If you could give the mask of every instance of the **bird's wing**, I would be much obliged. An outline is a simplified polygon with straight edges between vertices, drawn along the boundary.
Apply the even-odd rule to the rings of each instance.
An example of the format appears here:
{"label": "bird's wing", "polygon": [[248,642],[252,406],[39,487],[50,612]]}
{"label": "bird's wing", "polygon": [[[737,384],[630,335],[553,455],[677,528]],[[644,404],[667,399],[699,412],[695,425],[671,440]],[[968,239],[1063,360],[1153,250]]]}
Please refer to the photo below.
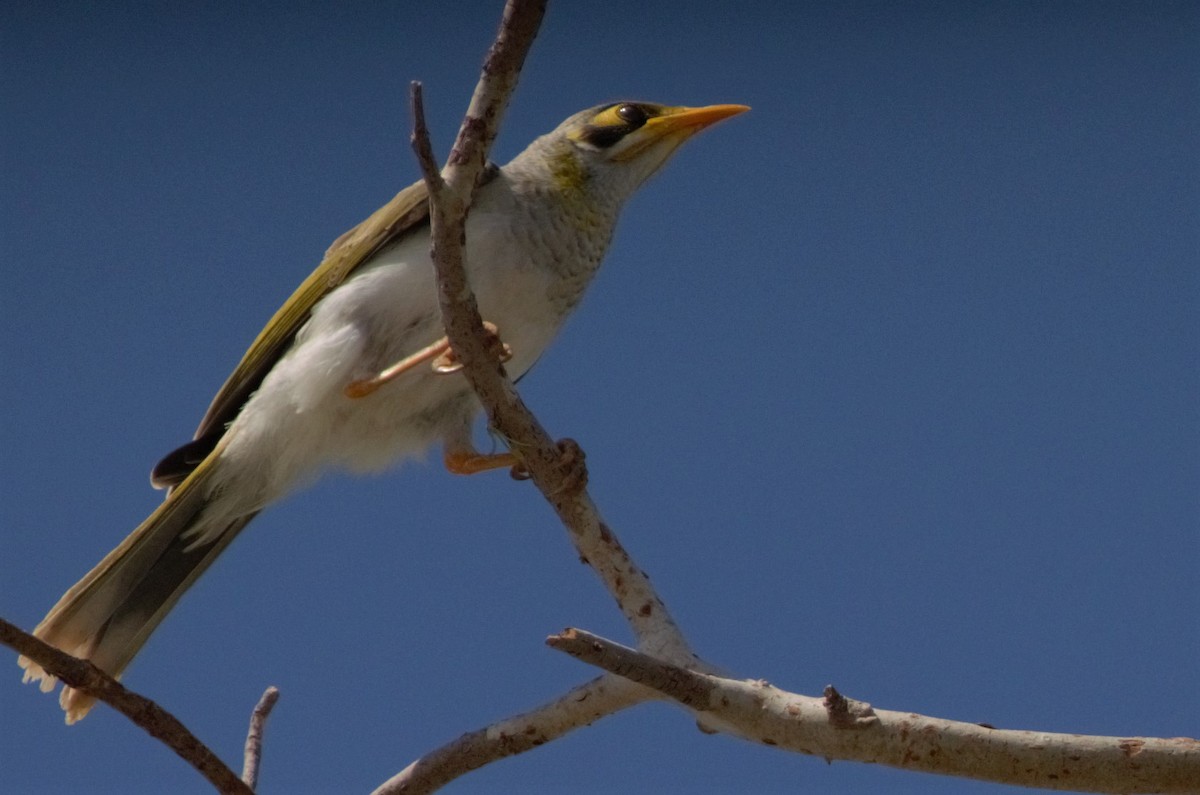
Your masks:
{"label": "bird's wing", "polygon": [[327,250],[322,262],[281,307],[254,341],[214,399],[196,432],[198,438],[230,422],[252,392],[278,360],[307,319],[318,301],[345,281],[352,272],[367,261],[384,246],[427,222],[429,214],[426,183],[420,180],[404,190],[362,222],[339,237]]}
{"label": "bird's wing", "polygon": [[383,247],[428,222],[428,196],[425,182],[419,181],[405,189],[361,223],[342,235],[329,247],[320,265],[295,291],[276,313],[254,341],[212,401],[191,442],[170,453],[155,466],[151,476],[152,483],[160,487],[177,485],[208,456],[247,400],[286,351],[296,334],[308,319],[315,305]]}

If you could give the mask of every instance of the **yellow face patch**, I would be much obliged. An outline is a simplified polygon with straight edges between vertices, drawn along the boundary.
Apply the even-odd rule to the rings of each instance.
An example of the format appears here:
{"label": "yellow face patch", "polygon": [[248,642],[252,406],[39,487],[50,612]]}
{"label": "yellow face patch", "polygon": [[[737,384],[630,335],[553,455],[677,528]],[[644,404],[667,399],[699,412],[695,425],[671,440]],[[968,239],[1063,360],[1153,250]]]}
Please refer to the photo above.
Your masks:
{"label": "yellow face patch", "polygon": [[568,135],[573,140],[582,142],[599,149],[607,149],[652,120],[673,109],[650,103],[623,102],[611,105],[600,110],[583,126]]}
{"label": "yellow face patch", "polygon": [[634,128],[642,126],[646,120],[662,115],[670,109],[661,106],[648,103],[619,103],[605,108],[591,120],[590,125],[596,127],[627,127]]}
{"label": "yellow face patch", "polygon": [[682,141],[696,132],[722,119],[749,110],[745,105],[712,105],[704,107],[667,106],[649,103],[625,102],[602,107],[589,121],[567,135],[570,139],[596,149],[607,150],[629,138],[628,150],[613,155],[615,159],[628,159],[658,141],[677,137]]}

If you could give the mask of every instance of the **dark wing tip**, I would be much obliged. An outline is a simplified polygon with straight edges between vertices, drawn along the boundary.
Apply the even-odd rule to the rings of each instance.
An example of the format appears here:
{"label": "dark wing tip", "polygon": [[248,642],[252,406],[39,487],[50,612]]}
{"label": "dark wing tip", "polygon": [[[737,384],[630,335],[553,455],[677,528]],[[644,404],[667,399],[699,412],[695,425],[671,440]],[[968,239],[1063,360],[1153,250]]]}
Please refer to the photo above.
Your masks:
{"label": "dark wing tip", "polygon": [[211,432],[185,444],[166,455],[153,468],[150,476],[151,484],[156,488],[171,488],[180,484],[202,463],[215,448],[223,433],[223,428],[221,433]]}

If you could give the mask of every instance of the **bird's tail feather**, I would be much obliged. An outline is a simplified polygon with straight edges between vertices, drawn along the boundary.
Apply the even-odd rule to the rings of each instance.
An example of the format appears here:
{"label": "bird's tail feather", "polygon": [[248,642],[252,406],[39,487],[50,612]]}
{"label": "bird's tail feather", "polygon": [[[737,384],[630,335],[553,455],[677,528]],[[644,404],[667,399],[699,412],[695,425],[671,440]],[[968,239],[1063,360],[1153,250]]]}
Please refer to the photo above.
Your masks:
{"label": "bird's tail feather", "polygon": [[[256,514],[225,521],[223,529],[203,528],[210,499],[205,481],[214,461],[210,460],[170,494],[163,504],[61,598],[34,631],[34,635],[63,651],[90,661],[111,675],[118,677],[176,602]],[[65,686],[59,699],[69,724],[83,718],[93,705],[95,698]],[[21,656],[19,663],[25,670],[25,682],[40,680],[42,691],[52,690],[57,680],[30,659]],[[195,544],[196,532],[202,530],[201,537],[214,539],[209,543]]]}

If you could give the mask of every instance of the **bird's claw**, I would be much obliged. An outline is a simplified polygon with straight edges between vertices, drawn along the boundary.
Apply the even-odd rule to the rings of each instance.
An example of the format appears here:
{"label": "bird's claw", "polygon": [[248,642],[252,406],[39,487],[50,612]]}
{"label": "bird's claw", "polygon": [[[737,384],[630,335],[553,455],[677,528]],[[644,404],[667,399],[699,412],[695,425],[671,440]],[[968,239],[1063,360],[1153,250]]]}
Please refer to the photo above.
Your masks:
{"label": "bird's claw", "polygon": [[[551,493],[554,495],[582,491],[588,483],[588,473],[586,465],[586,454],[574,439],[564,438],[557,442],[559,457],[557,465],[562,477],[562,484]],[[510,476],[515,480],[521,481],[530,479],[531,473],[523,463],[517,462],[510,470]]]}
{"label": "bird's claw", "polygon": [[[498,358],[501,364],[511,360],[513,356],[512,348],[500,339],[498,327],[489,321],[484,321],[483,326],[485,331],[486,343],[490,352]],[[430,366],[436,374],[452,374],[462,369],[462,365],[452,348],[448,348],[435,358]]]}
{"label": "bird's claw", "polygon": [[586,488],[589,477],[586,462],[586,454],[580,445],[574,440],[570,438],[564,438],[558,441],[558,447],[560,454],[559,467],[563,475],[563,484],[555,493],[570,492],[579,492]]}

